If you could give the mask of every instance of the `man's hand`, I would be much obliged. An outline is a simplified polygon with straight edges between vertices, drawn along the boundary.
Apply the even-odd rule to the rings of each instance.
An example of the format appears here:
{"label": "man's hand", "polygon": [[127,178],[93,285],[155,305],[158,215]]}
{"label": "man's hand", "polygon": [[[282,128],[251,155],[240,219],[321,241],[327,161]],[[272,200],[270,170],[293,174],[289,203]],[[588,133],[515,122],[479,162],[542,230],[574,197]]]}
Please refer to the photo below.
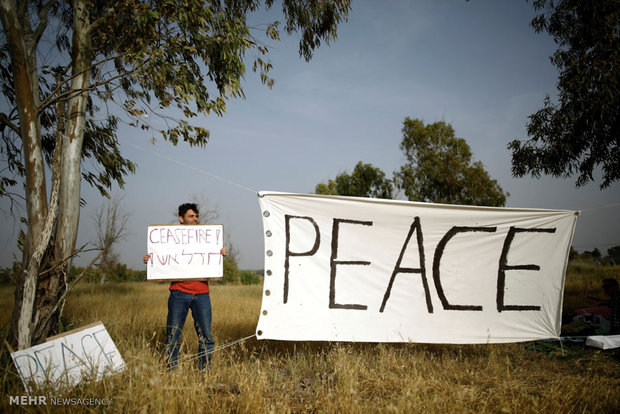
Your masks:
{"label": "man's hand", "polygon": [[143,258],[144,265],[145,264],[147,264],[150,257],[150,254],[146,254]]}
{"label": "man's hand", "polygon": [[221,255],[224,257],[228,256],[227,255],[227,249],[225,247],[221,247],[223,248],[220,250]]}

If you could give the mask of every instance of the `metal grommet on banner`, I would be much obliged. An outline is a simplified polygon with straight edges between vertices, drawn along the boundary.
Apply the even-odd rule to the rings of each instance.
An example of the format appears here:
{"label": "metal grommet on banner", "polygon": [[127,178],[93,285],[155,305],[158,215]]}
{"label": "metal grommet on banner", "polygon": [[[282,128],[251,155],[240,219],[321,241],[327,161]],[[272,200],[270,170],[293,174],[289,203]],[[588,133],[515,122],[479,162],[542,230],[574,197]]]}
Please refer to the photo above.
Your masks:
{"label": "metal grommet on banner", "polygon": [[270,250],[267,250],[266,255],[269,257],[271,257],[273,254],[274,253]]}
{"label": "metal grommet on banner", "polygon": [[270,290],[266,290],[265,293],[266,296],[270,296],[270,292],[271,294]]}
{"label": "metal grommet on banner", "polygon": [[272,275],[272,271],[271,270],[267,270],[266,272],[267,276],[271,276]]}
{"label": "metal grommet on banner", "polygon": [[263,216],[265,217],[269,217],[270,216],[270,212],[266,210],[263,212]]}
{"label": "metal grommet on banner", "polygon": [[268,230],[267,230],[265,234],[267,237],[271,237],[272,236],[272,232]]}

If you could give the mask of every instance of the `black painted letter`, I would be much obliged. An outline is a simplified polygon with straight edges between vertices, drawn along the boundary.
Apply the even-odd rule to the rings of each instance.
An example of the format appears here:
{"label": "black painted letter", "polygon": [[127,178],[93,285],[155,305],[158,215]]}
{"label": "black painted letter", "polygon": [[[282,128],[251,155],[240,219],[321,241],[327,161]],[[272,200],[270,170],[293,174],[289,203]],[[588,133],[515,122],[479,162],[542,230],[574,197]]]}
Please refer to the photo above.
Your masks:
{"label": "black painted letter", "polygon": [[370,262],[366,261],[337,261],[339,227],[340,223],[355,224],[370,226],[374,225],[372,221],[359,221],[343,219],[333,219],[332,236],[331,248],[330,269],[330,281],[329,304],[329,309],[349,309],[366,310],[368,306],[357,304],[336,304],[335,299],[336,265],[370,265]]}
{"label": "black painted letter", "polygon": [[[285,242],[286,246],[285,251],[284,276],[283,303],[287,303],[288,299],[289,281],[289,256],[310,256],[316,253],[320,244],[320,232],[317,224],[312,217],[304,216],[297,216],[285,215],[285,234],[286,240]],[[308,252],[290,252],[290,243],[291,239],[290,234],[290,219],[299,219],[308,220],[313,225],[316,235],[313,247]]]}
{"label": "black painted letter", "polygon": [[522,305],[504,305],[506,270],[527,270],[538,271],[540,270],[540,266],[534,264],[518,265],[507,265],[507,258],[511,244],[514,239],[516,233],[528,232],[549,233],[555,233],[556,229],[552,228],[533,229],[519,228],[512,226],[509,231],[505,239],[499,263],[497,290],[497,308],[498,312],[509,310],[518,311],[534,310],[536,311],[541,309],[540,306]]}
{"label": "black painted letter", "polygon": [[433,277],[436,289],[444,309],[449,310],[461,310],[482,311],[484,307],[477,305],[453,305],[448,302],[442,287],[440,277],[440,263],[445,248],[448,242],[458,233],[471,232],[487,232],[491,233],[496,231],[496,227],[462,227],[454,226],[447,232],[438,244],[435,251],[433,263]]}
{"label": "black painted letter", "polygon": [[[425,260],[425,256],[423,244],[423,235],[419,217],[415,217],[405,241],[392,274],[381,305],[380,312],[384,311],[387,302],[390,296],[392,287],[396,276],[399,273],[417,273],[421,274],[422,281],[425,292],[425,295],[428,312],[433,314],[433,309],[428,282],[426,277]],[[414,232],[416,230],[419,258],[420,264],[420,268],[406,268],[400,267],[409,242]]]}

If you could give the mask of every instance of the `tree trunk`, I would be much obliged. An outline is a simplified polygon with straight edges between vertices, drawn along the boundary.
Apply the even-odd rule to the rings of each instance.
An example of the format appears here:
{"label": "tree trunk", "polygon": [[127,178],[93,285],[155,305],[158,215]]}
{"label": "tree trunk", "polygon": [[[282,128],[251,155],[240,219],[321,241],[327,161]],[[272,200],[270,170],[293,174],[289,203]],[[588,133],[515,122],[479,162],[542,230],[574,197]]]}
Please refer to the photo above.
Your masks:
{"label": "tree trunk", "polygon": [[109,270],[108,256],[107,251],[102,252],[101,267],[100,265],[101,274],[100,285],[105,285],[107,277],[107,274]]}
{"label": "tree trunk", "polygon": [[49,264],[54,269],[39,278],[35,316],[35,342],[41,341],[51,334],[56,333],[64,303],[64,294],[67,287],[67,274],[70,267],[76,243],[80,213],[81,159],[88,93],[90,82],[90,54],[91,48],[89,26],[89,15],[87,7],[77,1],[74,7],[73,58],[71,93],[66,105],[66,115],[62,137],[62,159],[59,167],[60,181],[59,215]]}
{"label": "tree trunk", "polygon": [[23,254],[22,271],[17,283],[11,323],[10,341],[20,349],[26,348],[45,339],[57,327],[67,287],[66,275],[74,252],[79,220],[81,169],[81,157],[90,75],[89,71],[91,50],[88,8],[79,0],[74,1],[74,25],[72,50],[73,64],[69,98],[60,104],[64,110],[59,112],[58,137],[52,169],[52,187],[49,210],[47,203],[44,162],[41,144],[41,131],[38,112],[39,100],[36,54],[38,39],[31,28],[27,9],[17,9],[14,0],[0,0],[0,15],[9,50],[14,80],[26,174],[26,201],[28,226]]}
{"label": "tree trunk", "polygon": [[4,0],[0,2],[0,13],[9,51],[12,66],[17,104],[19,110],[20,130],[26,174],[26,203],[28,226],[23,254],[22,271],[17,283],[15,295],[15,302],[11,319],[12,342],[20,349],[30,346],[32,334],[33,309],[36,298],[36,288],[39,267],[43,254],[35,243],[43,240],[42,235],[47,209],[44,163],[40,138],[40,126],[37,111],[39,93],[36,65],[36,42],[27,21],[18,17],[18,12],[13,1]]}

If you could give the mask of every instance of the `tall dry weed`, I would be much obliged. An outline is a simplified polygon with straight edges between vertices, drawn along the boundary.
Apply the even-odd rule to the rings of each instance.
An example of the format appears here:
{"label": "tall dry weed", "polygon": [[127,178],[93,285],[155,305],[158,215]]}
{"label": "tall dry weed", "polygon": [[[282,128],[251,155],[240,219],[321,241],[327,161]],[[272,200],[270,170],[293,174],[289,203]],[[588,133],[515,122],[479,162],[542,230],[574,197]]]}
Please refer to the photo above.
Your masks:
{"label": "tall dry weed", "polygon": [[[324,412],[330,413],[397,412],[520,413],[524,412],[601,413],[617,412],[620,408],[620,364],[611,353],[568,344],[563,351],[553,342],[517,344],[476,345],[388,344],[264,341],[253,338],[215,352],[211,372],[198,371],[192,357],[197,351],[197,338],[190,322],[183,331],[181,356],[184,361],[177,370],[169,372],[164,369],[162,353],[168,291],[165,283],[124,283],[105,286],[81,284],[70,296],[65,307],[65,328],[70,329],[96,321],[104,323],[128,366],[125,371],[97,382],[87,382],[66,391],[41,390],[41,394],[80,398],[111,398],[110,406],[38,406],[18,407],[9,405],[8,395],[24,395],[24,390],[7,355],[3,353],[2,363],[0,412],[88,412],[104,410],[121,413],[219,412],[224,413],[291,413]],[[260,286],[232,286],[212,284],[213,332],[217,347],[252,335],[257,323],[262,291]],[[597,289],[600,274],[589,275],[575,271],[566,281],[567,293],[573,289],[586,289],[588,295]],[[8,290],[2,290],[3,299],[0,303],[3,311],[10,300]],[[3,324],[10,314],[3,313]]]}
{"label": "tall dry weed", "polygon": [[572,262],[568,266],[565,281],[565,287],[563,307],[566,310],[585,307],[596,306],[603,301],[608,300],[603,291],[601,285],[603,279],[608,278],[614,278],[620,282],[620,266],[603,266],[590,263]]}

